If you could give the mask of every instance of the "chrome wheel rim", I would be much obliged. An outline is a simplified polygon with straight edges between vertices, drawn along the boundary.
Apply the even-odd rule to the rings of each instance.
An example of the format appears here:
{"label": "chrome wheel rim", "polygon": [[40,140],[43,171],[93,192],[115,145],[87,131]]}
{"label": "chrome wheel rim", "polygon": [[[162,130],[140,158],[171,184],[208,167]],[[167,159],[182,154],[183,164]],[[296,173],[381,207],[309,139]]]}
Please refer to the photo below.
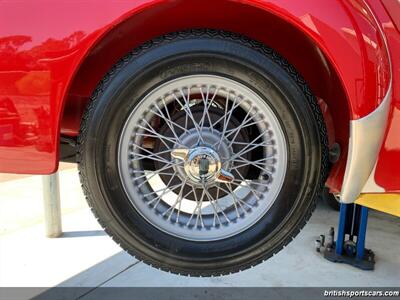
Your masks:
{"label": "chrome wheel rim", "polygon": [[276,200],[283,183],[286,171],[287,157],[286,140],[280,124],[271,108],[257,93],[241,83],[228,78],[212,75],[193,75],[175,79],[165,83],[149,92],[135,107],[126,121],[120,138],[118,150],[118,163],[120,178],[128,199],[139,213],[150,223],[165,233],[184,239],[195,241],[207,241],[220,240],[236,235],[252,226],[266,214]]}

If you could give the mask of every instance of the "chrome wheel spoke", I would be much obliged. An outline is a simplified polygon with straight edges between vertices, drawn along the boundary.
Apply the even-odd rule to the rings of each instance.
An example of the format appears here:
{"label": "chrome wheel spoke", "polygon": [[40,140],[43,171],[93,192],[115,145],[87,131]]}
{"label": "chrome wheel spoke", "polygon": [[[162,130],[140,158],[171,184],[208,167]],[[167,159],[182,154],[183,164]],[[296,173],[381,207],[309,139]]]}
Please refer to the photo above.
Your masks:
{"label": "chrome wheel spoke", "polygon": [[170,164],[174,162],[168,160],[161,156],[159,155],[169,152],[170,154],[171,150],[161,151],[163,152],[154,153],[147,149],[138,145],[134,144],[133,147],[133,148],[137,148],[146,153],[148,153],[148,155],[135,152],[134,151],[130,152],[130,154],[132,157],[132,161],[144,159],[148,158],[154,160],[162,162],[166,164]]}
{"label": "chrome wheel spoke", "polygon": [[175,173],[167,172],[163,172],[145,171],[137,170],[133,170],[132,173],[144,173],[143,175],[137,176],[133,179],[136,180],[137,180],[147,176],[151,173],[151,176],[156,175],[172,175]]}
{"label": "chrome wheel spoke", "polygon": [[[165,189],[162,193],[153,199],[147,202],[148,205],[152,204],[155,200],[156,201],[155,206],[154,204],[153,209],[156,209],[163,196],[168,192],[168,189]],[[168,186],[170,191],[172,191],[175,189],[169,187],[171,183],[176,174],[176,172],[175,171],[174,176],[172,176],[167,184],[167,188]]]}
{"label": "chrome wheel spoke", "polygon": [[[160,173],[165,170],[169,168],[172,168],[172,165],[167,165],[156,171],[152,172],[152,174],[144,181],[138,185],[139,188],[145,184],[149,182],[149,180],[150,180],[157,175],[161,175]],[[137,180],[144,177],[142,174],[141,176],[134,178],[134,180]],[[174,175],[176,173],[175,171]]]}
{"label": "chrome wheel spoke", "polygon": [[253,189],[249,184],[237,170],[235,170],[238,175],[243,181],[244,183],[245,181],[246,185],[248,188],[253,194],[257,200],[258,201],[260,201],[259,195],[257,195],[256,190]]}
{"label": "chrome wheel spoke", "polygon": [[272,160],[274,159],[273,155],[272,157],[270,157],[256,161],[249,161],[244,159],[242,160],[232,160],[235,162],[241,162],[241,164],[236,165],[231,168],[231,170],[236,170],[245,166],[250,165],[255,167],[268,174],[272,174],[271,171],[271,170],[265,168],[265,165],[261,162],[259,161],[265,161]]}
{"label": "chrome wheel spoke", "polygon": [[163,192],[167,190],[171,190],[171,191],[178,187],[183,187],[182,183],[178,183],[180,184],[177,184],[173,186],[169,187],[165,187],[158,190],[155,190],[151,192],[144,194],[142,195],[145,197],[146,197],[153,194],[158,194],[159,192]]}
{"label": "chrome wheel spoke", "polygon": [[241,199],[236,195],[231,186],[229,183],[224,183],[228,190],[228,191],[221,187],[219,188],[223,191],[231,195],[233,199],[234,203],[235,203],[240,206],[243,210],[245,212],[247,212],[247,210],[242,207],[246,206],[250,211],[251,209],[253,207],[246,202]]}
{"label": "chrome wheel spoke", "polygon": [[207,92],[205,96],[201,87],[200,90],[200,91],[204,105],[203,115],[201,120],[200,123],[200,129],[203,130],[204,124],[206,118],[206,116],[209,123],[211,132],[213,133],[214,132],[214,128],[212,125],[212,121],[209,112],[209,110],[214,101],[219,89],[216,86],[212,98],[209,100],[208,101],[210,91],[210,87],[208,85],[207,88]]}
{"label": "chrome wheel spoke", "polygon": [[202,205],[205,192],[203,190],[202,195],[200,201],[199,201],[196,193],[194,187],[191,188],[196,202],[196,205],[189,219],[186,224],[188,227],[196,213],[196,218],[195,225],[193,226],[197,226],[199,218],[203,226],[204,224],[201,218],[201,207]]}
{"label": "chrome wheel spoke", "polygon": [[[252,163],[249,165],[251,165],[260,170],[264,172],[269,175],[273,174],[272,173],[271,171],[260,166]],[[238,168],[243,167],[243,165],[239,166],[236,166],[231,168],[232,171],[237,171],[237,169],[240,169]]]}
{"label": "chrome wheel spoke", "polygon": [[261,183],[257,182],[254,180],[245,180],[247,179],[237,180],[236,179],[232,181],[233,184],[240,185],[244,182],[245,182],[247,186],[249,184],[254,185],[258,185],[264,187],[268,186],[268,184],[266,183]]}
{"label": "chrome wheel spoke", "polygon": [[[223,130],[221,136],[221,137],[216,147],[218,150],[225,136],[226,131],[233,112],[238,105],[239,107],[239,103],[237,104],[236,105],[238,96],[237,98],[237,95],[234,99],[231,109],[230,108],[229,113],[224,115]],[[226,102],[228,102],[229,94],[229,92],[228,92],[226,100]],[[226,105],[227,107],[227,104]]]}
{"label": "chrome wheel spoke", "polygon": [[217,226],[216,221],[218,221],[218,225],[222,225],[222,223],[218,212],[216,208],[216,204],[214,199],[212,198],[208,192],[206,187],[203,187],[205,193],[207,198],[208,198],[209,203],[210,203],[213,210],[214,214],[213,226]]}
{"label": "chrome wheel spoke", "polygon": [[178,186],[180,186],[180,190],[176,198],[176,200],[173,205],[169,207],[166,211],[162,213],[162,216],[165,216],[168,212],[169,214],[167,218],[169,220],[171,218],[173,210],[175,209],[176,205],[180,204],[183,198],[183,193],[186,181],[185,181]]}
{"label": "chrome wheel spoke", "polygon": [[[259,121],[254,121],[250,123],[242,124],[241,123],[240,130],[243,130],[245,128],[259,124],[265,122],[264,120],[257,120]],[[232,128],[234,129],[227,130],[226,133],[226,137],[230,136],[230,135],[238,130],[238,128]]]}
{"label": "chrome wheel spoke", "polygon": [[234,133],[234,135],[229,144],[228,145],[228,146],[232,146],[232,144],[235,140],[238,135],[243,129],[245,125],[250,120],[252,119],[248,119],[250,115],[250,113],[253,107],[250,107],[250,108],[247,113],[242,123],[236,130],[237,131],[233,131],[225,136],[225,138],[227,138]]}
{"label": "chrome wheel spoke", "polygon": [[188,89],[188,93],[187,98],[185,95],[182,89],[181,89],[179,90],[181,95],[184,100],[185,104],[182,104],[178,97],[177,97],[174,92],[173,96],[177,102],[186,113],[188,117],[192,120],[194,126],[201,141],[201,142],[205,142],[203,140],[201,131],[198,124],[195,119],[191,111],[190,106],[189,100],[190,98],[190,89]]}
{"label": "chrome wheel spoke", "polygon": [[[263,142],[261,143],[256,143],[258,144],[250,143],[248,144],[242,149],[237,153],[236,153],[231,157],[227,160],[228,162],[233,160],[253,150],[258,147],[259,147],[265,143]],[[253,140],[255,141],[263,136],[265,132],[263,132],[256,138]]]}
{"label": "chrome wheel spoke", "polygon": [[154,115],[158,116],[164,120],[169,128],[170,128],[176,140],[180,143],[182,143],[179,138],[176,132],[174,127],[177,127],[181,129],[185,132],[187,131],[186,129],[170,119],[165,117],[165,116],[159,108],[157,104],[155,106],[157,109],[159,113],[156,112],[152,110],[151,111]]}
{"label": "chrome wheel spoke", "polygon": [[[164,136],[156,132],[152,126],[145,120],[144,119],[145,124],[146,122],[150,128],[144,127],[140,125],[138,125],[138,129],[139,128],[146,131],[151,133],[163,143],[166,147],[170,149],[170,144],[169,146],[166,142],[176,143],[177,141],[169,137]],[[137,135],[141,135],[139,132]]]}

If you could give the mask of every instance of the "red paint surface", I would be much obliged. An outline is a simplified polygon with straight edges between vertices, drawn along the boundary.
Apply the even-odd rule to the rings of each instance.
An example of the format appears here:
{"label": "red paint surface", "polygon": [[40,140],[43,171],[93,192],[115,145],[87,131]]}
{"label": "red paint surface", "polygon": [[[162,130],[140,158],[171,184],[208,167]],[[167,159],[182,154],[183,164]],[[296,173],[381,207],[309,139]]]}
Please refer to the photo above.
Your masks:
{"label": "red paint surface", "polygon": [[[330,76],[327,80],[335,83],[324,100],[331,106],[335,98],[344,98],[348,107],[335,107],[330,109],[334,122],[336,136],[346,153],[348,136],[348,119],[357,119],[368,114],[380,104],[389,84],[389,67],[385,46],[375,21],[361,0],[311,0],[305,1],[275,0],[252,0],[234,1],[228,0],[206,1],[182,0],[172,1],[160,0],[114,1],[102,0],[80,1],[59,0],[17,1],[8,0],[0,2],[0,172],[31,173],[49,173],[57,169],[59,132],[61,126],[63,134],[76,135],[80,117],[88,96],[109,66],[132,47],[161,34],[191,28],[219,28],[245,34],[261,41],[266,40],[265,32],[274,25],[263,14],[269,14],[282,24],[282,34],[277,34],[271,45],[283,54],[292,55],[288,50],[291,41],[285,38],[291,27],[303,34],[328,61]],[[285,57],[301,70],[305,78],[310,78],[313,91],[318,95],[324,93],[324,81],[313,74],[312,62],[296,57]],[[332,171],[329,185],[334,188],[340,188],[346,158],[344,154],[342,158]],[[85,68],[95,56],[102,58],[97,67]],[[251,12],[254,16],[254,21],[242,22],[242,16]],[[116,45],[106,55],[98,54],[108,44]],[[139,29],[134,36],[123,35],[132,30],[133,25]],[[400,35],[396,31],[391,38],[398,43]],[[79,76],[79,81],[74,81],[75,75]],[[383,12],[381,18],[389,18]],[[397,69],[400,62],[395,61]]]}
{"label": "red paint surface", "polygon": [[[368,0],[382,23],[389,47],[392,62],[393,84],[391,110],[389,117],[388,124],[383,145],[380,152],[375,173],[375,181],[377,185],[382,187],[388,192],[400,192],[400,30],[393,22],[395,19],[400,25],[400,2],[391,0],[383,0],[384,6],[372,0]],[[388,11],[390,16],[388,16]]]}

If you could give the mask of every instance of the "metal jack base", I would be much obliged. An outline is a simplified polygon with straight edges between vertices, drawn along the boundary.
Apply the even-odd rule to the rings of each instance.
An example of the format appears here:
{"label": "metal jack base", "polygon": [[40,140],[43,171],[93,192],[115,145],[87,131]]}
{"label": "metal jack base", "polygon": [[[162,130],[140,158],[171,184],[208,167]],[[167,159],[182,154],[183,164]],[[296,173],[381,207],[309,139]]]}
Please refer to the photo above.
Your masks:
{"label": "metal jack base", "polygon": [[331,228],[325,244],[325,236],[321,235],[319,240],[316,241],[316,247],[318,252],[323,252],[324,258],[332,262],[341,263],[346,263],[363,270],[373,270],[375,265],[374,254],[371,250],[365,248],[365,243],[368,215],[368,209],[369,208],[354,204],[341,204],[337,239],[334,243],[334,229]]}

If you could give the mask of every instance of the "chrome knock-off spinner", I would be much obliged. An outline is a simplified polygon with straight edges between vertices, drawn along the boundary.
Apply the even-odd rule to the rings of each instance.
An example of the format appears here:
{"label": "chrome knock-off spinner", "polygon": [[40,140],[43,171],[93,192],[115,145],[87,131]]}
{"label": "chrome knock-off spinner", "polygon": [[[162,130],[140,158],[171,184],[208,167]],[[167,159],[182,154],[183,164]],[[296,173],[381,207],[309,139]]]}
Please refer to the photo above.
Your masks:
{"label": "chrome knock-off spinner", "polygon": [[184,169],[187,176],[192,183],[200,185],[204,185],[211,184],[215,182],[230,182],[234,180],[234,176],[227,171],[222,169],[222,164],[218,153],[211,148],[202,146],[200,146],[193,149],[184,149],[184,148],[172,150],[171,155],[174,158],[184,162]]}

